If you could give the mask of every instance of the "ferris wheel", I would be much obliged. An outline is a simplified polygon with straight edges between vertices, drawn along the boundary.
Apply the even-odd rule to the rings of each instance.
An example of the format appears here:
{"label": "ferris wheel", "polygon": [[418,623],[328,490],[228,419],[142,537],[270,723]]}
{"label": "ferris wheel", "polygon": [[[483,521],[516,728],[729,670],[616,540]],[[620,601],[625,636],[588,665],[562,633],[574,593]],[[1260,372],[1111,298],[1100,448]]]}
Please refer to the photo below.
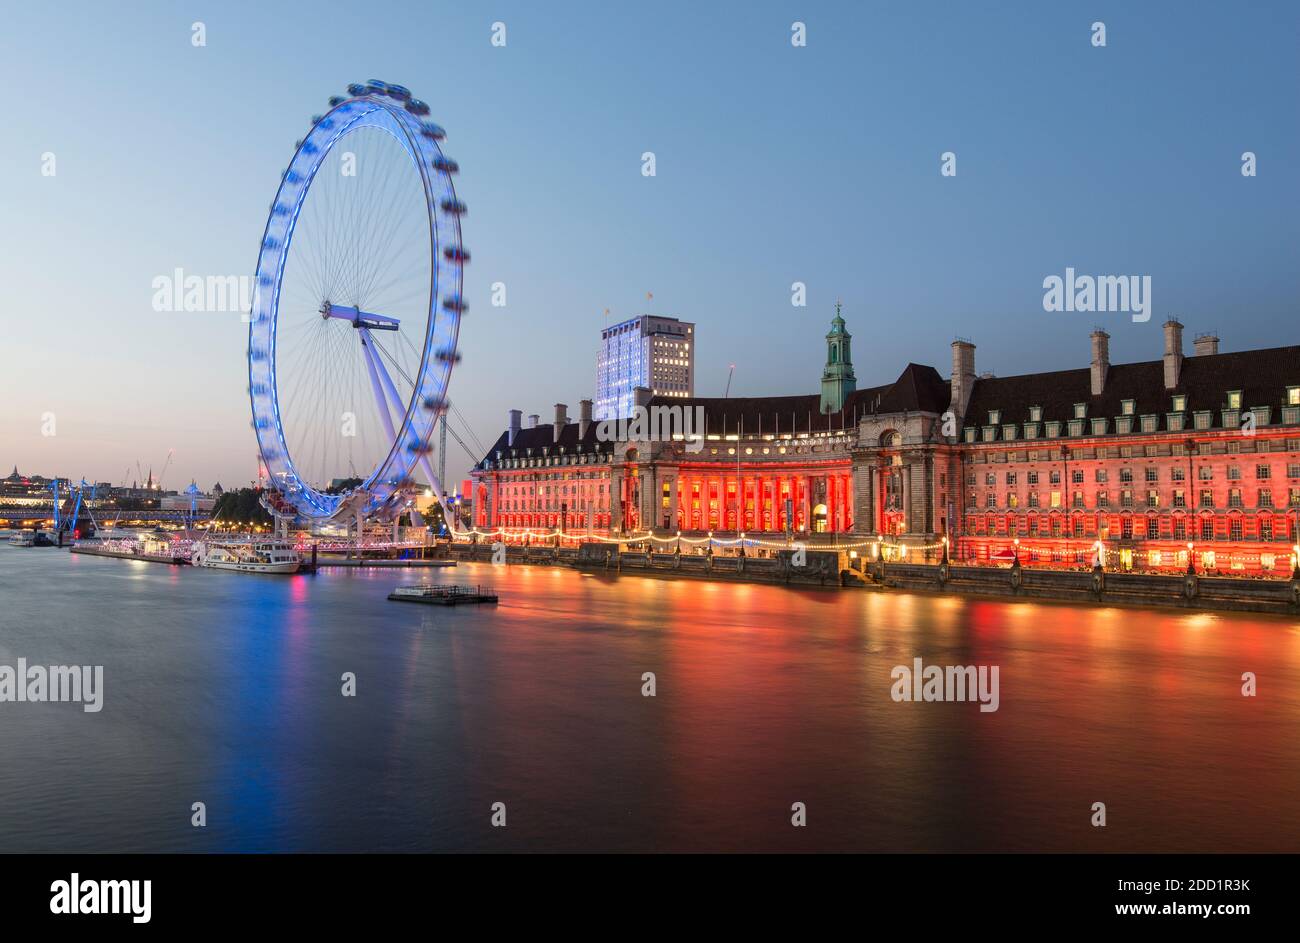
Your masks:
{"label": "ferris wheel", "polygon": [[348,86],[348,97],[331,97],[329,112],[315,118],[284,173],[271,206],[258,257],[247,354],[252,422],[277,505],[311,525],[345,517],[395,519],[424,477],[446,509],[446,496],[430,461],[432,432],[445,409],[465,302],[462,297],[463,269],[470,256],[461,243],[461,218],[467,209],[457,198],[452,179],[459,167],[442,153],[443,130],[428,119],[429,107],[400,86],[372,80]]}

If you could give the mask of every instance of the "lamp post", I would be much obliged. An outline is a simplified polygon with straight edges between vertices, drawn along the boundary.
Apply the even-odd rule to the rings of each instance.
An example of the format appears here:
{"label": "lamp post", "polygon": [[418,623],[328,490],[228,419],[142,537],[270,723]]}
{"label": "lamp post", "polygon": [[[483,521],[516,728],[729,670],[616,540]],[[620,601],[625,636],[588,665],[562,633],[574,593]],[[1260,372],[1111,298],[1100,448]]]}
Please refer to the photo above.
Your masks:
{"label": "lamp post", "polygon": [[1194,552],[1194,543],[1190,541],[1187,543],[1188,553],[1188,562],[1187,575],[1195,575]]}

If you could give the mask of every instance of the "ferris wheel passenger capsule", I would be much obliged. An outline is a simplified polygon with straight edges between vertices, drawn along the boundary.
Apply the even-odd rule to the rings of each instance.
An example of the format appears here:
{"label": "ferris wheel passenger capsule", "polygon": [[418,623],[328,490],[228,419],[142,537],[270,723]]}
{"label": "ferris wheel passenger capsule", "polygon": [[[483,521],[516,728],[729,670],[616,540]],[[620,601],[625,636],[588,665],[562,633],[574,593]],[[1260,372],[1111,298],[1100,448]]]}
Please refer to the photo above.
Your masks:
{"label": "ferris wheel passenger capsule", "polygon": [[437,124],[427,121],[423,121],[420,126],[420,132],[423,136],[432,140],[439,141],[445,139],[445,130]]}
{"label": "ferris wheel passenger capsule", "polygon": [[445,363],[456,364],[460,363],[462,358],[459,351],[443,349],[437,352],[436,356],[438,360]]}
{"label": "ferris wheel passenger capsule", "polygon": [[414,115],[422,117],[427,116],[430,112],[429,106],[421,100],[413,98],[406,102],[405,107],[407,111]]}
{"label": "ferris wheel passenger capsule", "polygon": [[430,164],[435,170],[451,174],[457,173],[459,169],[458,165],[455,161],[440,155],[431,160]]}
{"label": "ferris wheel passenger capsule", "polygon": [[342,104],[346,99],[339,96],[331,96],[328,100],[328,105],[332,108]]}
{"label": "ferris wheel passenger capsule", "polygon": [[429,396],[424,398],[422,404],[424,409],[432,412],[437,411],[441,411],[445,406],[446,400],[442,398],[434,396]]}
{"label": "ferris wheel passenger capsule", "polygon": [[459,295],[446,298],[442,301],[442,307],[449,312],[463,314],[467,311],[468,305]]}
{"label": "ferris wheel passenger capsule", "polygon": [[449,246],[444,251],[444,256],[448,261],[463,264],[470,260],[470,255],[469,251],[460,246]]}
{"label": "ferris wheel passenger capsule", "polygon": [[450,199],[441,202],[441,209],[445,212],[453,215],[460,216],[464,215],[467,211],[467,206],[462,201]]}
{"label": "ferris wheel passenger capsule", "polygon": [[359,97],[365,95],[367,92],[367,86],[355,83],[354,83],[347,86],[347,90],[350,96],[355,97]]}
{"label": "ferris wheel passenger capsule", "polygon": [[405,102],[411,100],[411,92],[406,88],[402,86],[393,84],[388,84],[386,90],[388,95],[396,100]]}

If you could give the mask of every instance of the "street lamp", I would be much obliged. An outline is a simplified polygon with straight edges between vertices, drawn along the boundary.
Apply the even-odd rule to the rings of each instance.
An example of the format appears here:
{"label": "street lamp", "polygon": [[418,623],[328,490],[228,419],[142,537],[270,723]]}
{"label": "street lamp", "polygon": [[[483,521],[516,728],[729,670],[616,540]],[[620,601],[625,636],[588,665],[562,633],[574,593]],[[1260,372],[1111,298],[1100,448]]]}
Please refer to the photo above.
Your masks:
{"label": "street lamp", "polygon": [[1187,571],[1188,575],[1195,575],[1194,554],[1194,543],[1190,541],[1187,543],[1188,555],[1188,567]]}

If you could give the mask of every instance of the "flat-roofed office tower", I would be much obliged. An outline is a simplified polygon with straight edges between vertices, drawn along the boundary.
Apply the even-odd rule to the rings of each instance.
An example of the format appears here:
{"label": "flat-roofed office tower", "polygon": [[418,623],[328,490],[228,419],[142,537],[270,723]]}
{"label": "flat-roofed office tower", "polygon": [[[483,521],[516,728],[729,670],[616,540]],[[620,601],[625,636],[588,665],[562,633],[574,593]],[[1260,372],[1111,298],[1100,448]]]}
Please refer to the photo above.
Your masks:
{"label": "flat-roofed office tower", "polygon": [[598,420],[631,417],[634,404],[634,390],[638,387],[648,388],[655,396],[686,398],[694,396],[694,324],[670,317],[642,315],[605,328],[602,332],[602,342],[597,361],[597,384],[594,418]]}

